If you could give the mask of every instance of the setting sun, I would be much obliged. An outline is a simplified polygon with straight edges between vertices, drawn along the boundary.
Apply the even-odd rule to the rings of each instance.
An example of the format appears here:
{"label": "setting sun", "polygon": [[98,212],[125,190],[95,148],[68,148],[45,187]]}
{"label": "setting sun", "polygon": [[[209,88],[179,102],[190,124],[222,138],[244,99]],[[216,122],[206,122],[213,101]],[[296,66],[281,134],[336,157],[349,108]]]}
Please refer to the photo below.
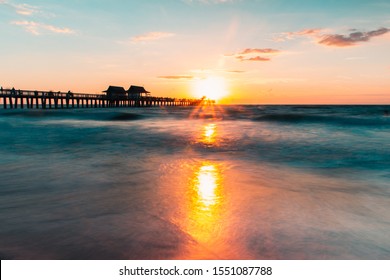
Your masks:
{"label": "setting sun", "polygon": [[205,97],[212,100],[218,100],[228,95],[228,91],[225,79],[220,77],[210,77],[203,79],[194,81],[193,88],[193,92],[196,97],[199,98]]}

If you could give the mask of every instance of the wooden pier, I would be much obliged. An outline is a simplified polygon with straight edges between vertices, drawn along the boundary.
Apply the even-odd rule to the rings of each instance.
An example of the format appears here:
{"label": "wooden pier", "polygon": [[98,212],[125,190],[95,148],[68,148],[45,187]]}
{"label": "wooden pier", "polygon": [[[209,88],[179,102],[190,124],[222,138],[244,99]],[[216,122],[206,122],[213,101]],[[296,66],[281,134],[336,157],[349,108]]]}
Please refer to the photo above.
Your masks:
{"label": "wooden pier", "polygon": [[[67,92],[39,91],[35,90],[5,89],[1,88],[0,93],[0,99],[2,102],[2,107],[5,109],[9,108],[13,109],[20,108],[26,108],[30,109],[34,108],[39,109],[55,109],[78,108],[98,108],[121,107],[147,107],[170,106],[196,106],[204,102],[204,99],[183,99],[163,97],[143,96],[133,97],[127,96],[109,96],[106,94],[92,94]],[[213,101],[206,101],[209,103],[213,103]]]}

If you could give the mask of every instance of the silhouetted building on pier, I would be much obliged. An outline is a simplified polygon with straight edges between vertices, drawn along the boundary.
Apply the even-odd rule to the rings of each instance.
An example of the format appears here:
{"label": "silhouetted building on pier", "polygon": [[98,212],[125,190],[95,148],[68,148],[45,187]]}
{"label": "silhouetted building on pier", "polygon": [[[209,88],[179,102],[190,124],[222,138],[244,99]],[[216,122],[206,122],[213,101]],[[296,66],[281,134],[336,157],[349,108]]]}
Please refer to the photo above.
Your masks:
{"label": "silhouetted building on pier", "polygon": [[123,87],[113,86],[109,86],[107,90],[106,90],[102,92],[106,92],[107,96],[109,99],[126,98],[126,92],[124,88]]}
{"label": "silhouetted building on pier", "polygon": [[144,87],[137,86],[133,85],[131,85],[127,92],[130,99],[137,99],[141,98],[144,93],[144,95],[145,97],[149,95],[150,92],[146,91]]}

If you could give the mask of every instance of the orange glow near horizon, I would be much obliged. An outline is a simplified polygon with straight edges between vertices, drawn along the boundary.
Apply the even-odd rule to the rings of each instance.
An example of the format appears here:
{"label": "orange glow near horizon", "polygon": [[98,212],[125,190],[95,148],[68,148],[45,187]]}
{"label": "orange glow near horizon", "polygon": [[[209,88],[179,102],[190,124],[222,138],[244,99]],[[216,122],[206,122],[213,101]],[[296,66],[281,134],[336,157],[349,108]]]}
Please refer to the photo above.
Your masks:
{"label": "orange glow near horizon", "polygon": [[[389,79],[383,82],[380,78],[364,79],[357,81],[347,79],[343,80],[331,79],[325,80],[307,75],[305,79],[287,80],[264,80],[254,77],[244,78],[245,73],[241,73],[239,78],[228,76],[224,77],[214,76],[202,79],[198,77],[184,81],[180,79],[161,82],[150,79],[145,80],[141,77],[135,78],[135,84],[145,84],[145,88],[155,97],[189,98],[207,98],[216,100],[216,104],[224,105],[245,104],[257,104],[262,105],[273,104],[277,105],[292,104],[390,104],[389,86],[390,87]],[[88,82],[75,79],[61,80],[55,76],[49,76],[48,81],[44,83],[38,79],[32,80],[32,78],[21,75],[19,78],[11,82],[0,84],[5,89],[14,87],[18,89],[27,90],[60,91],[65,92],[69,90],[76,93],[101,94],[111,84],[128,88],[128,78],[118,78],[118,82],[102,78],[92,82]],[[4,100],[0,100],[1,105]]]}
{"label": "orange glow near horizon", "polygon": [[229,93],[227,86],[226,80],[224,78],[220,77],[209,77],[205,79],[195,80],[192,87],[193,93],[196,98],[200,98],[205,97],[208,99],[215,100],[217,101],[222,98],[227,96]]}

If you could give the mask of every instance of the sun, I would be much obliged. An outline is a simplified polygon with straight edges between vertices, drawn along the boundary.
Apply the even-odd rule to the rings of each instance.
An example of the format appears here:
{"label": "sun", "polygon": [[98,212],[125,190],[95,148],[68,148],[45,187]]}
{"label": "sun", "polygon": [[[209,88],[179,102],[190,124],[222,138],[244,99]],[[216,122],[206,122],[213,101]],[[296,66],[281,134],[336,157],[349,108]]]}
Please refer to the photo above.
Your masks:
{"label": "sun", "polygon": [[228,95],[228,91],[225,79],[221,77],[208,77],[208,78],[197,80],[194,81],[193,86],[193,94],[198,98],[200,98],[205,97],[209,99],[218,101],[220,99]]}

